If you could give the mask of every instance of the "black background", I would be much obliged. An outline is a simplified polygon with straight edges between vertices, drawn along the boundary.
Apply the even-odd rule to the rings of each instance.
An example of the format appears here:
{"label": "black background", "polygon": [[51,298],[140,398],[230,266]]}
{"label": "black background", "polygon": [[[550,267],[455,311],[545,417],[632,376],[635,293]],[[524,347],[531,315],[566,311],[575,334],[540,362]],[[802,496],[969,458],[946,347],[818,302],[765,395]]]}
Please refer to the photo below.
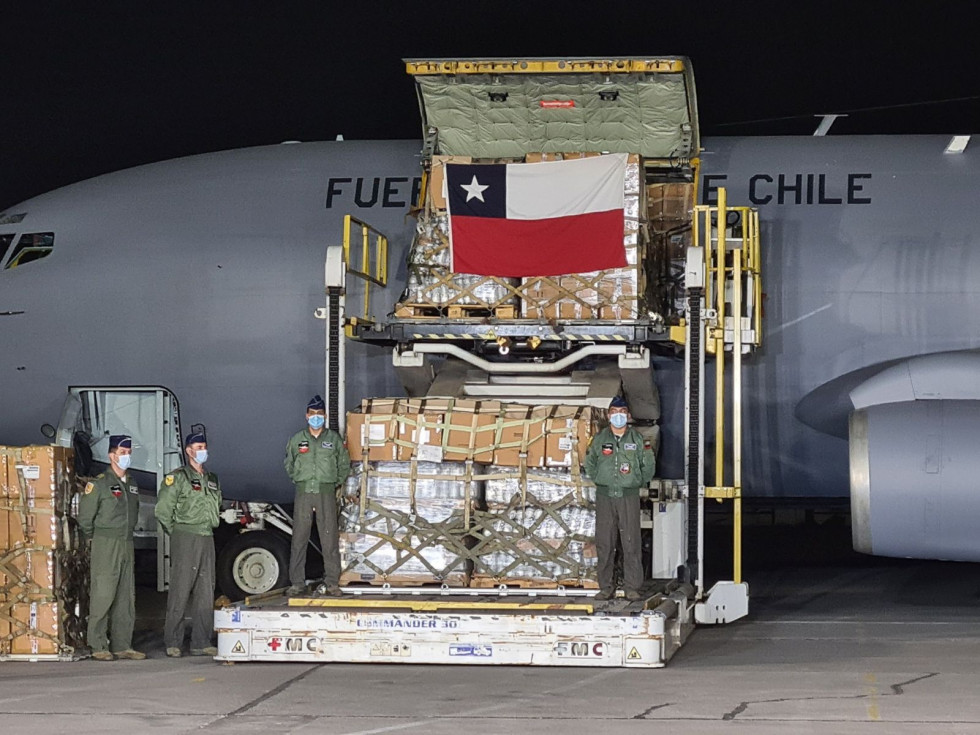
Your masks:
{"label": "black background", "polygon": [[685,3],[445,1],[421,2],[195,2],[24,2],[7,3],[0,14],[0,174],[0,209],[59,186],[125,167],[209,151],[295,140],[420,138],[419,120],[413,84],[400,61],[403,57],[685,55],[692,58],[697,79],[702,132],[706,135],[812,134],[821,113],[851,112],[834,126],[833,134],[973,132],[980,104],[974,36],[980,11],[971,2],[715,2]]}

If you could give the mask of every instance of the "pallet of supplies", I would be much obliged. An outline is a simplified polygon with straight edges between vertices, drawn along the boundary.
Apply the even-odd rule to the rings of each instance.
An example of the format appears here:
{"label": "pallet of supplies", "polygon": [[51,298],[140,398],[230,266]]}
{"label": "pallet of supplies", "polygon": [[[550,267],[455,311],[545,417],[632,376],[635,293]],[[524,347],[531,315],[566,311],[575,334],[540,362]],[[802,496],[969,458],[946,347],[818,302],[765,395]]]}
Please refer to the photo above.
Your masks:
{"label": "pallet of supplies", "polygon": [[76,649],[84,645],[84,615],[87,611],[88,563],[84,541],[74,520],[80,487],[74,475],[73,455],[70,449],[53,446],[0,447],[0,622],[0,657],[19,658],[70,658]]}
{"label": "pallet of supplies", "polygon": [[340,523],[341,585],[360,582],[398,586],[438,583],[454,587],[467,587],[470,572],[468,531],[471,517],[482,496],[482,485],[474,478],[480,467],[470,462],[396,462],[356,463],[346,485],[346,495]]}
{"label": "pallet of supplies", "polygon": [[[558,276],[539,276],[523,278],[519,288],[522,319],[575,320],[632,321],[646,316],[647,286],[644,263],[648,239],[646,223],[645,189],[642,185],[642,164],[638,156],[630,155],[627,162],[624,186],[624,231],[623,240],[627,266],[599,271]],[[531,153],[525,158],[529,162],[564,160],[599,155],[595,153]]]}
{"label": "pallet of supplies", "polygon": [[478,540],[471,551],[474,568],[470,585],[474,587],[496,587],[502,584],[521,587],[553,587],[558,585],[595,588],[597,559],[594,542],[595,530],[595,486],[579,470],[535,469],[524,470],[491,465],[483,475],[486,510],[474,514],[473,536]]}

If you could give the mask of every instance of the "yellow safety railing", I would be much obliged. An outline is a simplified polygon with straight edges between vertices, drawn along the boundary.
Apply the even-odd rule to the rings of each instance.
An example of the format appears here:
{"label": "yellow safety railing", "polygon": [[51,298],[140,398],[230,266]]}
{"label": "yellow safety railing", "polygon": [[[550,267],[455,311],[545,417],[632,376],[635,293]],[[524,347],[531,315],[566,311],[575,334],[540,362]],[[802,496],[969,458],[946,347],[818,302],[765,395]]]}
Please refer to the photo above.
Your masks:
{"label": "yellow safety railing", "polygon": [[[370,225],[348,214],[344,220],[343,245],[344,262],[347,274],[355,276],[363,281],[362,308],[359,313],[355,313],[355,304],[349,302],[346,306],[347,317],[345,327],[347,337],[354,338],[356,334],[355,327],[359,324],[373,324],[377,321],[371,310],[372,285],[383,288],[387,285],[388,271],[388,240],[382,233]],[[348,292],[353,284],[348,282]]]}
{"label": "yellow safety railing", "polygon": [[[761,344],[762,295],[760,235],[758,211],[748,207],[727,207],[727,190],[720,188],[717,206],[699,205],[694,207],[693,238],[696,246],[703,248],[705,269],[706,352],[715,356],[715,437],[714,484],[704,488],[705,497],[733,501],[733,582],[741,583],[742,439],[742,355]],[[725,483],[726,451],[725,373],[728,352],[732,359],[731,439],[730,451],[731,483]],[[732,229],[728,225],[730,213],[737,213],[738,220]],[[734,229],[733,236],[729,238],[729,230]]]}

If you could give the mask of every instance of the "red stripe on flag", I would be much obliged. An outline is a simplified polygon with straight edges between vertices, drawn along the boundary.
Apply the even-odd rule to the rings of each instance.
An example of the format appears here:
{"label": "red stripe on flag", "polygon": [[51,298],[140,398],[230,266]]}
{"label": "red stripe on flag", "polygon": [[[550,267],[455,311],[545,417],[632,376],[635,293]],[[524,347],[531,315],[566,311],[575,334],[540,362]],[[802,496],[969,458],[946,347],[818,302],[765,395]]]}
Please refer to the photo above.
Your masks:
{"label": "red stripe on flag", "polygon": [[498,218],[451,216],[452,270],[458,273],[506,277],[551,276],[595,271],[626,266],[623,209],[538,220],[513,220]]}

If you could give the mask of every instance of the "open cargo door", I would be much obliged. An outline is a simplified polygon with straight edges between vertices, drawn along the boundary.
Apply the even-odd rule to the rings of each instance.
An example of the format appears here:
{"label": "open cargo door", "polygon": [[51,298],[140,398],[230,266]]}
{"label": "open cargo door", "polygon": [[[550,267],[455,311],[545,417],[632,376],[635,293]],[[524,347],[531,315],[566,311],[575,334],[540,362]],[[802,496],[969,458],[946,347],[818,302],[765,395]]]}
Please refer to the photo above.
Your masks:
{"label": "open cargo door", "polygon": [[695,87],[690,61],[682,56],[651,59],[618,58],[604,59],[520,59],[406,60],[408,73],[416,78],[425,139],[431,144],[430,153],[478,158],[519,158],[531,153],[600,151],[638,154],[649,161],[673,161],[682,165],[699,154],[699,139]]}

